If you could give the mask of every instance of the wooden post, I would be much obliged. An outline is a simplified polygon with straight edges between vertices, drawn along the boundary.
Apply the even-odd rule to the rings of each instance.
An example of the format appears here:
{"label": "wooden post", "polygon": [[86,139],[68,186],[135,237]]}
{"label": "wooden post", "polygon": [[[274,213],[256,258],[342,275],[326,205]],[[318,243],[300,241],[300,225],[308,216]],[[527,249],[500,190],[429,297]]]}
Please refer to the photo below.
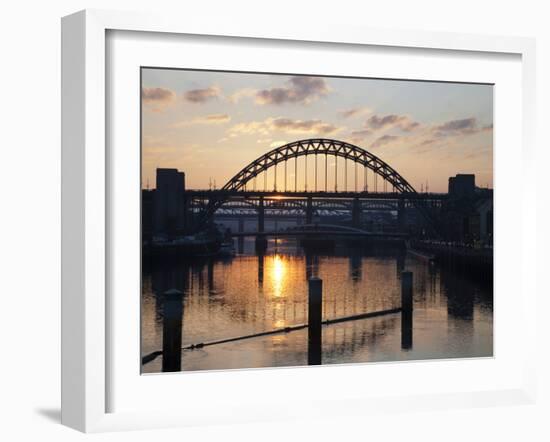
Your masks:
{"label": "wooden post", "polygon": [[264,254],[262,253],[258,253],[258,283],[260,287],[262,287],[264,278]]}
{"label": "wooden post", "polygon": [[308,311],[308,365],[320,365],[322,361],[322,280],[316,277],[309,278]]}
{"label": "wooden post", "polygon": [[183,302],[183,293],[176,289],[167,290],[163,295],[163,349],[162,372],[174,372],[181,371],[182,326]]}
{"label": "wooden post", "polygon": [[401,274],[401,302],[402,306],[401,319],[401,348],[407,350],[412,348],[412,338],[413,331],[412,327],[413,321],[413,274],[409,271],[403,271]]}

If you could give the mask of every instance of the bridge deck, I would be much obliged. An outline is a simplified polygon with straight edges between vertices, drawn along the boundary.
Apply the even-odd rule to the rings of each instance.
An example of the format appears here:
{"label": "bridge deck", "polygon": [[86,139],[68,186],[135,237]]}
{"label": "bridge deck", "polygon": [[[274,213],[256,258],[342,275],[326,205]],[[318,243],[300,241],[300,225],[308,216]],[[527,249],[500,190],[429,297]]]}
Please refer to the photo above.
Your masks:
{"label": "bridge deck", "polygon": [[348,191],[338,192],[330,191],[326,192],[322,191],[274,191],[276,190],[269,191],[215,190],[194,190],[190,189],[185,191],[186,196],[198,198],[226,198],[231,197],[252,198],[256,197],[275,198],[308,198],[306,197],[319,198],[350,199],[356,198],[367,199],[400,199],[443,200],[448,198],[448,193],[413,193],[381,192],[356,192]]}

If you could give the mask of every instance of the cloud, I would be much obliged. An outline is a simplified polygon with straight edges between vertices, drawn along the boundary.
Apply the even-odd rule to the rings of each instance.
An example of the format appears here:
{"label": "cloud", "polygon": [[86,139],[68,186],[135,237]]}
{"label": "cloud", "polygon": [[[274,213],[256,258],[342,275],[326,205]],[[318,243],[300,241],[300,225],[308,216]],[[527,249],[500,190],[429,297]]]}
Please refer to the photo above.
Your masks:
{"label": "cloud", "polygon": [[348,118],[360,116],[372,112],[370,108],[364,107],[356,107],[354,108],[346,109],[338,111],[338,115],[339,114],[344,118]]}
{"label": "cloud", "polygon": [[[437,149],[447,149],[454,150],[461,146],[461,138],[474,134],[490,133],[493,129],[493,125],[489,124],[481,126],[475,118],[465,118],[446,121],[429,125],[421,125],[417,123],[410,125],[411,119],[407,117],[392,116],[392,118],[377,116],[373,118],[369,118],[365,124],[365,128],[351,131],[348,136],[351,142],[357,143],[364,142],[368,147],[375,148],[388,145],[395,148],[417,153],[432,152]],[[392,128],[401,127],[401,125],[410,126],[411,130],[398,133],[391,131]],[[379,129],[371,129],[370,126],[375,127]]]}
{"label": "cloud", "polygon": [[[373,115],[366,120],[362,128],[352,131],[349,136],[352,141],[357,143],[362,141],[376,133],[389,131],[393,129],[398,129],[404,132],[411,132],[415,131],[421,127],[420,123],[412,120],[409,116],[390,114],[385,116],[377,115]],[[339,112],[346,118],[369,111],[368,108],[354,108]],[[378,146],[384,144],[391,138],[379,137],[375,143],[379,142]]]}
{"label": "cloud", "polygon": [[451,120],[433,127],[432,130],[435,136],[440,138],[445,137],[467,135],[475,134],[481,132],[489,132],[493,130],[493,123],[489,124],[480,128],[477,120],[474,116],[469,118]]}
{"label": "cloud", "polygon": [[228,123],[231,119],[230,115],[224,114],[211,114],[197,117],[196,117],[191,120],[179,122],[172,125],[172,127],[181,127],[198,124],[206,124],[211,125]]}
{"label": "cloud", "polygon": [[398,128],[403,131],[410,132],[418,128],[420,125],[419,123],[414,121],[409,117],[405,115],[399,115],[391,114],[383,116],[373,115],[366,121],[365,126],[373,130],[388,130],[392,128]]}
{"label": "cloud", "polygon": [[256,142],[259,144],[266,144],[272,142],[272,139],[270,138],[261,138],[256,140]]}
{"label": "cloud", "polygon": [[423,140],[418,143],[419,146],[426,146],[434,144],[437,140],[430,138],[428,139]]}
{"label": "cloud", "polygon": [[161,112],[169,105],[175,100],[176,94],[172,90],[159,87],[154,88],[142,88],[141,95],[143,104],[150,110],[153,112]]}
{"label": "cloud", "polygon": [[230,122],[231,118],[229,115],[225,114],[210,114],[203,117],[198,117],[198,118],[194,120],[199,123],[214,124],[218,124]]}
{"label": "cloud", "polygon": [[400,137],[399,136],[389,135],[386,134],[376,139],[371,145],[372,148],[380,147],[387,144],[397,141]]}
{"label": "cloud", "polygon": [[316,133],[324,135],[328,135],[339,131],[341,129],[334,125],[318,120],[294,120],[286,118],[277,118],[272,121],[272,126],[276,129],[291,133]]}
{"label": "cloud", "polygon": [[[420,153],[431,152],[437,149],[453,149],[461,146],[461,138],[474,134],[491,133],[494,125],[490,124],[481,126],[474,117],[446,121],[429,125],[420,124],[405,115],[374,115],[368,118],[363,127],[348,133],[347,138],[354,143],[367,143],[366,146],[373,148],[389,145],[393,148],[403,149],[403,151]],[[402,132],[395,132],[396,128]]]}
{"label": "cloud", "polygon": [[465,119],[461,119],[448,121],[440,125],[435,127],[435,131],[448,132],[468,132],[477,129],[477,123],[476,118],[467,118]]}
{"label": "cloud", "polygon": [[270,131],[269,126],[266,119],[266,122],[259,121],[255,121],[239,123],[231,127],[228,131],[228,137],[234,137],[243,134],[252,134],[257,133],[265,135],[268,135]]}
{"label": "cloud", "polygon": [[175,98],[175,94],[172,90],[159,87],[154,88],[142,88],[142,99],[144,103],[155,103],[171,101]]}
{"label": "cloud", "polygon": [[227,97],[227,101],[231,103],[236,103],[240,101],[241,99],[255,96],[257,92],[257,90],[252,88],[244,88],[236,91]]}
{"label": "cloud", "polygon": [[280,105],[286,103],[292,103],[307,104],[320,98],[325,96],[329,93],[330,89],[325,79],[318,77],[294,76],[289,79],[285,87],[280,87],[268,89],[260,90],[256,92],[256,103],[261,105],[270,104]]}
{"label": "cloud", "polygon": [[356,143],[360,142],[369,137],[373,134],[373,131],[369,129],[364,129],[360,130],[352,131],[350,135],[351,140]]}
{"label": "cloud", "polygon": [[284,145],[287,144],[287,141],[282,140],[278,140],[270,143],[270,148],[276,148]]}
{"label": "cloud", "polygon": [[184,99],[190,102],[195,103],[203,103],[209,100],[217,98],[220,96],[221,92],[220,88],[216,86],[211,86],[204,89],[198,89],[190,90],[184,93]]}
{"label": "cloud", "polygon": [[306,134],[324,136],[330,135],[339,132],[342,128],[327,122],[318,119],[306,120],[297,120],[279,117],[280,118],[271,118],[261,121],[255,121],[240,123],[235,125],[228,130],[229,138],[245,134],[256,134],[269,135],[271,132],[278,131],[291,134]]}

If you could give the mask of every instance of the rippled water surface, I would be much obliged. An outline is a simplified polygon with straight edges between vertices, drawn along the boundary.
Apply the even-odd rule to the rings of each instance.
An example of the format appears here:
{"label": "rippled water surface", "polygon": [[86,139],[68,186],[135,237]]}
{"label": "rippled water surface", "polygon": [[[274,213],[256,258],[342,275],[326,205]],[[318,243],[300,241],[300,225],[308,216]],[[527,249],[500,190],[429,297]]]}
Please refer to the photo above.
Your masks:
{"label": "rippled water surface", "polygon": [[[414,301],[412,348],[401,348],[401,313],[323,326],[322,364],[421,359],[491,356],[493,351],[493,328],[492,289],[453,272],[406,255],[397,249],[354,248],[339,246],[329,253],[308,254],[292,240],[271,240],[266,255],[255,255],[253,240],[240,245],[242,254],[232,258],[203,258],[188,262],[183,261],[144,266],[142,306],[142,355],[162,349],[162,292],[175,287],[184,292],[182,345],[185,346],[276,329],[307,322],[307,277],[315,275],[323,279],[323,318],[327,319],[400,307],[400,275],[403,270],[413,271]],[[307,329],[182,351],[182,370],[197,370],[307,365]],[[161,357],[141,367],[144,373],[161,372]]]}

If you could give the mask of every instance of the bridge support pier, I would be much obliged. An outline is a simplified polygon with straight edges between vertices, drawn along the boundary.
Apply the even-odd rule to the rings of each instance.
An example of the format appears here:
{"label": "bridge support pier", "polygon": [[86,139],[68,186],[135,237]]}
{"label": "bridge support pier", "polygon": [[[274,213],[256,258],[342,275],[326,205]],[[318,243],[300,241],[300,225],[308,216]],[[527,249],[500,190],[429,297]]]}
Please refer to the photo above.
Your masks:
{"label": "bridge support pier", "polygon": [[[244,237],[240,236],[238,239],[238,253],[242,255],[244,252]],[[241,218],[238,221],[238,230],[239,234],[244,232],[244,227],[245,219]]]}
{"label": "bridge support pier", "polygon": [[183,301],[183,293],[176,289],[167,290],[163,295],[163,349],[162,372],[176,372],[181,371],[182,329]]}
{"label": "bridge support pier", "polygon": [[255,241],[255,248],[257,253],[263,255],[266,251],[268,247],[268,241],[266,236],[264,235],[257,235]]}
{"label": "bridge support pier", "polygon": [[397,217],[398,225],[398,231],[400,232],[404,232],[405,230],[405,202],[403,198],[399,198],[398,203]]}
{"label": "bridge support pier", "polygon": [[264,232],[265,222],[265,214],[264,197],[260,196],[259,200],[258,211],[258,230],[259,234]]}
{"label": "bridge support pier", "polygon": [[359,227],[361,223],[361,211],[362,213],[361,204],[359,198],[354,198],[352,205],[352,223],[353,227]]}
{"label": "bridge support pier", "polygon": [[401,274],[401,301],[402,305],[401,320],[401,349],[408,350],[412,348],[413,332],[413,274],[409,271],[403,271]]}
{"label": "bridge support pier", "polygon": [[258,211],[258,231],[259,235],[256,236],[255,243],[256,252],[262,254],[266,251],[268,244],[267,238],[263,234],[265,231],[265,212],[264,197],[260,196],[259,200]]}
{"label": "bridge support pier", "polygon": [[313,222],[313,204],[312,197],[308,196],[307,198],[306,209],[306,224],[312,224]]}

